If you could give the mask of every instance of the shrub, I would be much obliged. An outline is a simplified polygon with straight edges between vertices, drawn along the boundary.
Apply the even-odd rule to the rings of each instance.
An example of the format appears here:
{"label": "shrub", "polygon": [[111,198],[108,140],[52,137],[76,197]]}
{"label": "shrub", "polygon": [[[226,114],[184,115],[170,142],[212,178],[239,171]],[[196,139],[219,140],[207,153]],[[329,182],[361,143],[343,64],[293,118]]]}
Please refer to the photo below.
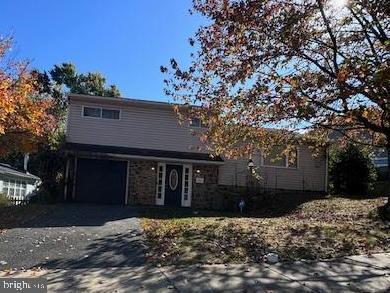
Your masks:
{"label": "shrub", "polygon": [[373,184],[373,188],[371,192],[374,195],[380,197],[385,197],[385,196],[389,197],[390,195],[390,181],[378,181]]}
{"label": "shrub", "polygon": [[54,202],[62,199],[63,189],[63,177],[65,162],[65,158],[64,153],[60,150],[41,149],[38,153],[31,156],[30,165],[30,169],[32,172],[40,177],[42,181],[37,192],[34,198],[40,198],[39,202]]}
{"label": "shrub", "polygon": [[[65,162],[65,157],[64,153],[60,147],[52,149],[46,146],[42,146],[36,154],[31,154],[28,166],[28,171],[37,176],[42,180],[34,200],[36,200],[38,196],[41,197],[44,202],[50,201],[51,202],[59,201],[62,199],[63,191],[63,184],[64,178],[63,178]],[[0,158],[5,162],[20,169],[23,169],[23,159],[24,155],[15,153],[5,158]]]}
{"label": "shrub", "polygon": [[8,197],[7,197],[3,194],[0,193],[0,207],[8,206],[10,205],[10,201]]}
{"label": "shrub", "polygon": [[[57,131],[51,134],[48,141],[38,147],[37,152],[30,155],[30,159],[28,165],[28,171],[41,178],[41,183],[38,190],[35,195],[33,200],[41,202],[53,202],[62,200],[64,179],[65,159],[65,154],[63,148],[65,141],[65,127],[62,122]],[[14,153],[2,158],[0,160],[20,169],[23,169],[24,154],[20,153]]]}
{"label": "shrub", "polygon": [[59,202],[61,199],[58,195],[51,193],[50,190],[43,188],[40,186],[29,199],[29,203],[38,204],[51,204]]}
{"label": "shrub", "polygon": [[366,151],[353,144],[349,144],[348,146],[331,151],[330,156],[330,172],[329,177],[332,191],[337,194],[360,195],[365,195],[372,189],[372,185],[376,178],[376,173],[375,168],[369,157],[369,153]]}

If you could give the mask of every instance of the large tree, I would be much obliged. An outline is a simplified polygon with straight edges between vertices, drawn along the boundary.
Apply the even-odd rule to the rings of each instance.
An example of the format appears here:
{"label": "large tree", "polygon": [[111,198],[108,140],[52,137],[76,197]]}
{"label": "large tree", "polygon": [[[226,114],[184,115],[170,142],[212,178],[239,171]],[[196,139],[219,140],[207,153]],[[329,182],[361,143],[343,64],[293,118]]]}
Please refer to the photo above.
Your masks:
{"label": "large tree", "polygon": [[[389,37],[390,21],[388,0],[194,0],[192,12],[199,13],[206,18],[205,26],[200,27],[190,44],[195,47],[190,66],[183,68],[172,58],[169,68],[161,67],[161,71],[169,74],[165,81],[167,94],[186,104],[195,104],[201,106],[178,113],[200,116],[210,127],[201,135],[209,147],[216,152],[232,155],[250,151],[254,147],[269,149],[271,145],[293,142],[296,132],[310,134],[309,138],[320,144],[324,143],[329,134],[337,132],[338,139],[349,140],[374,146],[387,148],[390,157],[390,44]],[[268,131],[275,127],[280,131]]]}
{"label": "large tree", "polygon": [[[78,93],[82,94],[117,97],[121,95],[116,85],[107,85],[105,77],[99,72],[78,73],[75,65],[68,63],[57,64],[50,71],[41,71],[37,70],[27,71],[27,63],[17,63],[3,62],[4,68],[0,68],[0,158],[4,161],[18,167],[22,167],[24,153],[33,153],[30,157],[29,170],[40,177],[42,181],[40,188],[40,193],[53,199],[60,198],[62,191],[61,184],[63,180],[64,154],[62,150],[64,139],[66,116],[68,103],[67,98],[68,93]],[[0,42],[0,59],[4,54],[11,44],[10,40]]]}
{"label": "large tree", "polygon": [[52,96],[55,101],[55,107],[51,110],[62,119],[65,118],[67,107],[67,93],[73,93],[115,97],[119,97],[121,93],[116,85],[106,85],[106,79],[102,74],[98,72],[78,73],[75,65],[71,63],[63,63],[58,65],[54,65],[53,69],[41,72],[37,70],[35,72],[38,82],[38,89],[41,94]]}
{"label": "large tree", "polygon": [[32,73],[28,70],[27,63],[14,60],[8,54],[12,46],[12,38],[4,38],[0,40],[0,157],[15,152],[29,153],[37,149],[38,145],[48,139],[50,133],[55,129],[57,124],[56,117],[50,113],[54,101],[49,97],[44,97],[40,96],[36,89],[37,81]]}

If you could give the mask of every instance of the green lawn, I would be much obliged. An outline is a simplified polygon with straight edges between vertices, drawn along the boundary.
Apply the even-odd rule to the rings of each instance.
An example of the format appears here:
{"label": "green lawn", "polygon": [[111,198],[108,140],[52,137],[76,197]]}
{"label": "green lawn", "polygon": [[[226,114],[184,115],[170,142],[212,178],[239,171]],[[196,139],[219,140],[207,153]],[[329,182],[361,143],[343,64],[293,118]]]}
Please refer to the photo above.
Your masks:
{"label": "green lawn", "polygon": [[278,253],[282,261],[289,261],[299,259],[325,259],[347,255],[390,251],[390,229],[377,215],[376,208],[384,204],[385,198],[357,200],[337,198],[310,201],[303,204],[294,210],[282,216],[274,217],[263,212],[248,217],[232,214],[209,212],[200,212],[196,215],[191,210],[154,208],[145,209],[141,214],[141,224],[145,232],[150,248],[148,256],[153,262],[165,264],[212,263],[229,263],[262,261],[264,255],[272,250]]}

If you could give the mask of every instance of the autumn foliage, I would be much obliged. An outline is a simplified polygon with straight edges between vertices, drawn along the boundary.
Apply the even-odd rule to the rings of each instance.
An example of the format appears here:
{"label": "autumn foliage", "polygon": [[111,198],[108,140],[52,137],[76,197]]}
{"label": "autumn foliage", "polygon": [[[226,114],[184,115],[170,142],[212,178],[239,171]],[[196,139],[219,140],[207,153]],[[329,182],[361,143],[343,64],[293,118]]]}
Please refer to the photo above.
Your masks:
{"label": "autumn foliage", "polygon": [[[384,0],[358,1],[326,0],[194,0],[192,12],[202,15],[207,21],[190,40],[190,45],[195,47],[189,67],[182,67],[177,60],[172,59],[168,67],[161,66],[161,71],[168,74],[166,81],[166,94],[187,105],[195,104],[201,107],[179,113],[183,117],[196,115],[210,126],[201,136],[214,152],[235,155],[250,151],[252,146],[268,149],[276,144],[293,143],[297,136],[292,134],[306,134],[305,139],[320,146],[330,137],[344,141],[352,141],[390,149],[390,33],[389,2]],[[280,130],[267,131],[271,128]]]}
{"label": "autumn foliage", "polygon": [[33,74],[27,68],[27,64],[23,62],[17,62],[8,57],[9,50],[12,46],[12,38],[0,39],[0,156],[4,156],[10,153],[23,152],[27,153],[34,152],[39,144],[47,139],[49,134],[54,131],[57,124],[56,119],[50,112],[52,101],[50,97],[43,97],[39,95],[36,90],[36,80]]}

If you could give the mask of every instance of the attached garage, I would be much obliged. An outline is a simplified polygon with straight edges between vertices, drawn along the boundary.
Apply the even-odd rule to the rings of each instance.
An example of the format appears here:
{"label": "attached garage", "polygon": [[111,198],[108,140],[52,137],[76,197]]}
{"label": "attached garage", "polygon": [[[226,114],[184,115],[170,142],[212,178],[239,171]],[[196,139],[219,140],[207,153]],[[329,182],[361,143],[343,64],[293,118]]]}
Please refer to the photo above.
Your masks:
{"label": "attached garage", "polygon": [[109,204],[125,204],[126,185],[127,173],[127,162],[123,161],[96,159],[77,158],[76,176],[75,185],[74,201],[86,203]]}

